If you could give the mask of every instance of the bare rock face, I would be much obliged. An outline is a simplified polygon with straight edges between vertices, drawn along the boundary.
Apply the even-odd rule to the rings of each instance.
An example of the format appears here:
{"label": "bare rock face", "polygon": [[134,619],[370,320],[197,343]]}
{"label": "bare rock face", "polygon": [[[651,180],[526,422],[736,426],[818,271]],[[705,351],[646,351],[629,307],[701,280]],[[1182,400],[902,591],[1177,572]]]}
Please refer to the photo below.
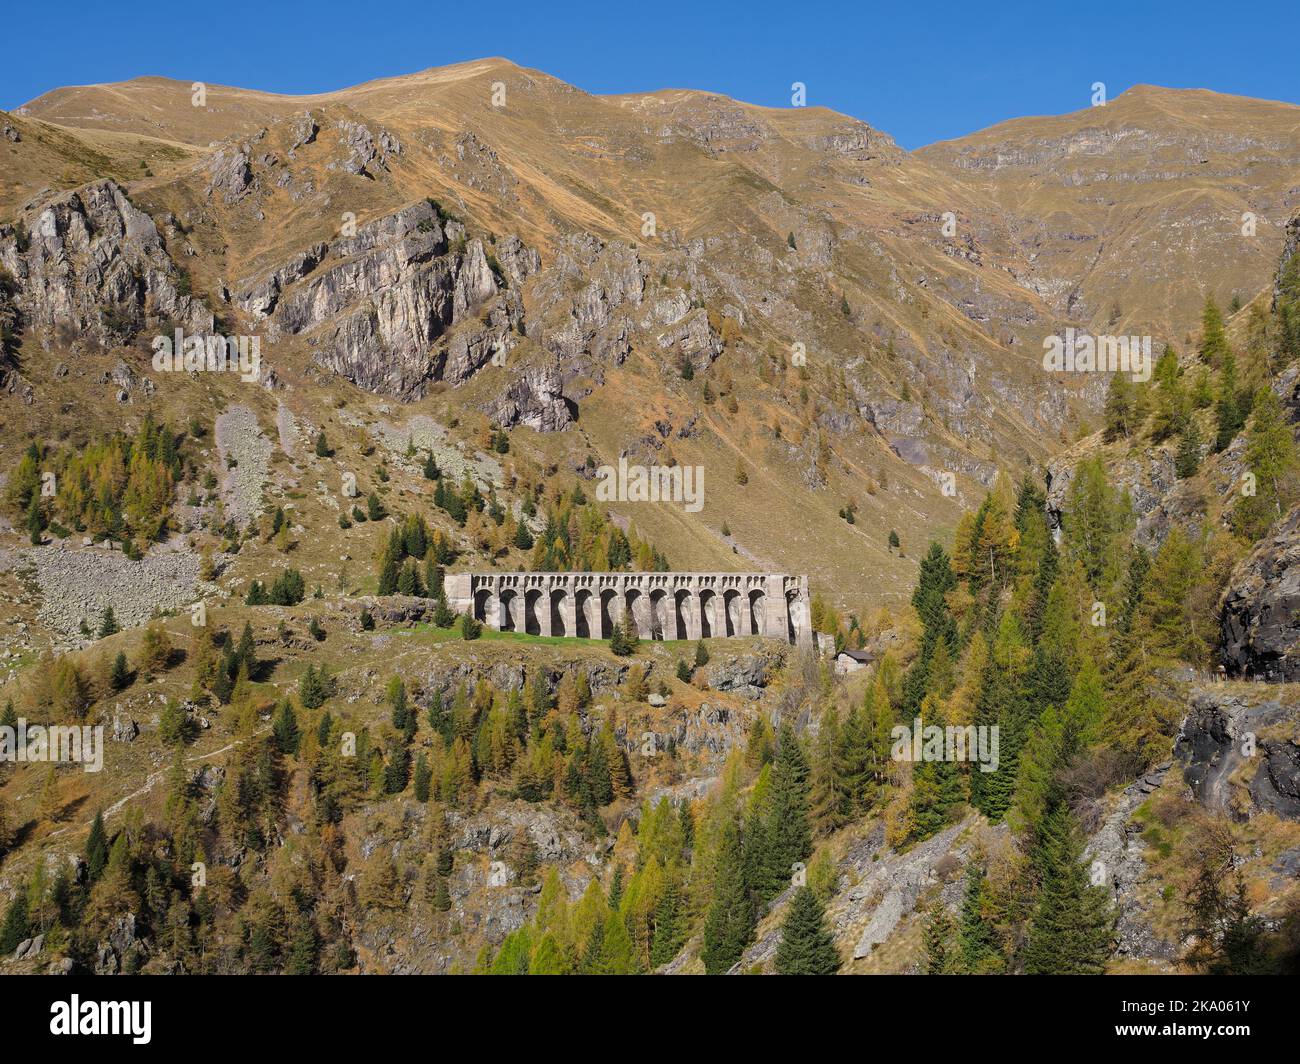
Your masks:
{"label": "bare rock face", "polygon": [[[1173,524],[1187,525],[1203,507],[1176,474],[1173,446],[1165,446],[1128,457],[1106,459],[1108,479],[1118,489],[1127,493],[1136,522],[1135,540],[1149,551],[1159,548]],[[1085,455],[1077,448],[1048,462],[1048,485],[1046,506],[1052,523],[1058,527],[1068,519],[1068,500],[1077,464]],[[1088,442],[1096,444],[1100,437],[1092,437]]]}
{"label": "bare rock face", "polygon": [[700,308],[691,313],[683,321],[660,336],[658,345],[664,350],[675,354],[684,362],[689,362],[695,370],[702,371],[721,355],[723,348],[722,338],[713,328],[704,309]]}
{"label": "bare rock face", "polygon": [[563,395],[561,375],[556,367],[550,366],[526,371],[508,387],[504,396],[490,409],[490,415],[495,422],[506,428],[521,424],[529,426],[539,432],[553,432],[562,430],[576,419],[576,405]]}
{"label": "bare rock face", "polygon": [[251,167],[248,145],[224,147],[214,155],[208,166],[210,180],[207,189],[208,197],[219,195],[226,204],[234,204],[255,188],[255,178]]}
{"label": "bare rock face", "polygon": [[167,253],[152,217],[133,206],[117,182],[105,179],[62,194],[37,207],[23,219],[28,235],[23,249],[15,227],[0,227],[0,263],[14,280],[12,299],[26,327],[67,330],[73,342],[83,338],[106,347],[122,341],[146,324],[146,315],[199,334],[214,331],[213,315],[204,305],[182,291],[188,286]]}
{"label": "bare rock face", "polygon": [[[1175,756],[1184,766],[1184,778],[1198,799],[1206,808],[1242,819],[1265,812],[1300,821],[1300,728],[1300,705],[1272,699],[1253,705],[1244,698],[1210,688],[1195,694],[1175,745]],[[1252,763],[1256,768],[1245,772],[1248,796],[1232,793],[1233,778],[1241,778],[1239,769]]]}
{"label": "bare rock face", "polygon": [[587,234],[576,234],[565,239],[553,265],[538,277],[534,293],[542,307],[568,307],[558,318],[550,318],[543,343],[569,375],[598,372],[606,365],[620,365],[630,351],[631,314],[643,303],[647,270],[635,249],[620,243],[606,244]]}
{"label": "bare rock face", "polygon": [[1224,662],[1233,673],[1286,682],[1300,680],[1300,508],[1295,508],[1235,569],[1223,597],[1221,619]]}
{"label": "bare rock face", "polygon": [[1085,850],[1085,859],[1089,864],[1091,873],[1112,890],[1118,918],[1116,952],[1121,956],[1171,961],[1177,956],[1177,944],[1161,937],[1152,927],[1149,910],[1142,900],[1140,886],[1151,877],[1143,856],[1146,847],[1142,837],[1142,828],[1132,815],[1160,785],[1170,765],[1166,763],[1152,770],[1122,792],[1116,805],[1090,839]]}
{"label": "bare rock face", "polygon": [[340,164],[340,168],[349,173],[374,179],[374,171],[387,171],[389,167],[389,157],[400,155],[402,150],[401,145],[397,138],[386,130],[380,129],[377,137],[363,122],[342,121],[337,123],[340,134],[340,141],[350,152],[349,157]]}
{"label": "bare rock face", "polygon": [[235,302],[254,316],[269,317],[274,328],[292,335],[307,334],[318,348],[317,362],[367,390],[405,400],[420,398],[432,380],[460,384],[515,345],[524,314],[519,286],[539,265],[538,255],[510,236],[501,243],[503,261],[491,260],[480,239],[468,239],[460,223],[445,219],[430,202],[422,201],[361,227],[355,235],[308,248],[261,279],[244,283]]}

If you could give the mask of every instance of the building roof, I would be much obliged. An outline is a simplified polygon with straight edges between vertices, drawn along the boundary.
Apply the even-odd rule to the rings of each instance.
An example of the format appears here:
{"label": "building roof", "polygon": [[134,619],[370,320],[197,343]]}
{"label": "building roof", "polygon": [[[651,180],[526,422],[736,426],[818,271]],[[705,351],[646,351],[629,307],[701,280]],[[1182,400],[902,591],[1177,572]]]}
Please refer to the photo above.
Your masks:
{"label": "building roof", "polygon": [[864,651],[846,648],[840,651],[838,656],[846,656],[857,662],[864,664],[869,664],[874,660],[872,656]]}

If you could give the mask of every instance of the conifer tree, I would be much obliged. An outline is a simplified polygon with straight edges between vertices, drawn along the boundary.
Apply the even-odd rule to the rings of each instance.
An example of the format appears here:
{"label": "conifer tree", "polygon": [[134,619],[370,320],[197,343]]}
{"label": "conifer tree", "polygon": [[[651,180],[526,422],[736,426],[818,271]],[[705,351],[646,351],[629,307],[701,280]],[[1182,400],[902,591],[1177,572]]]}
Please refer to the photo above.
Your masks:
{"label": "conifer tree", "polygon": [[938,899],[931,907],[928,913],[924,928],[924,941],[926,953],[925,973],[931,975],[952,974],[955,958],[952,946],[953,922],[946,906]]}
{"label": "conifer tree", "polygon": [[424,752],[420,752],[416,758],[414,774],[414,794],[417,801],[423,803],[428,801],[431,793],[432,770]]}
{"label": "conifer tree", "polygon": [[112,635],[120,631],[113,609],[112,605],[106,605],[102,613],[101,622],[98,631],[98,638],[102,639]]}
{"label": "conifer tree", "polygon": [[650,956],[651,969],[658,968],[672,960],[684,945],[686,938],[686,932],[681,892],[675,878],[670,875],[655,910],[653,919],[654,927]]}
{"label": "conifer tree", "polygon": [[1090,885],[1087,867],[1082,863],[1083,843],[1077,821],[1063,798],[1054,796],[1037,831],[1031,859],[1039,874],[1038,894],[1029,922],[1023,960],[1026,974],[1101,974],[1112,949],[1115,916],[1105,887]]}
{"label": "conifer tree", "polygon": [[959,967],[965,974],[994,974],[1005,970],[1005,959],[998,945],[994,930],[989,919],[989,892],[984,870],[973,863],[968,867],[966,886],[958,927]]}
{"label": "conifer tree", "polygon": [[1270,387],[1260,388],[1247,434],[1245,465],[1254,478],[1254,494],[1240,496],[1233,513],[1234,528],[1250,540],[1257,539],[1294,504],[1297,495],[1296,482],[1297,459],[1294,438],[1278,398]]}
{"label": "conifer tree", "polygon": [[832,936],[826,926],[823,906],[812,889],[805,885],[796,891],[782,927],[782,937],[774,958],[775,969],[781,975],[832,975],[839,969],[841,961]]}
{"label": "conifer tree", "polygon": [[734,821],[728,821],[723,829],[716,861],[712,900],[704,923],[701,956],[707,974],[724,974],[740,959],[753,931],[753,912],[744,877],[741,859],[741,840]]}
{"label": "conifer tree", "polygon": [[96,882],[102,874],[108,862],[108,842],[103,820],[102,810],[99,810],[92,824],[84,852],[87,865],[87,875],[91,883]]}
{"label": "conifer tree", "polygon": [[1200,452],[1202,443],[1196,419],[1188,416],[1184,424],[1175,457],[1175,473],[1181,480],[1194,476],[1198,469],[1201,458]]}
{"label": "conifer tree", "polygon": [[273,734],[277,747],[282,754],[297,756],[301,738],[297,717],[290,699],[285,696],[277,705],[272,724]]}
{"label": "conifer tree", "polygon": [[841,757],[842,737],[836,708],[831,704],[822,714],[812,763],[809,801],[813,823],[819,835],[828,835],[848,823],[852,810],[851,796],[845,776],[845,763]]}
{"label": "conifer tree", "polygon": [[1135,408],[1134,388],[1127,373],[1116,372],[1111,374],[1104,411],[1105,427],[1105,437],[1108,442],[1121,438],[1127,438],[1132,434]]}
{"label": "conifer tree", "polygon": [[1245,415],[1238,390],[1235,359],[1230,351],[1226,351],[1222,357],[1222,367],[1220,374],[1219,394],[1216,406],[1216,427],[1215,451],[1220,452],[1227,448],[1232,442],[1245,423]]}
{"label": "conifer tree", "polygon": [[1230,356],[1222,315],[1213,297],[1207,294],[1202,313],[1202,335],[1199,351],[1202,361],[1212,366],[1218,367],[1226,356]]}
{"label": "conifer tree", "polygon": [[130,672],[125,652],[119,651],[113,662],[109,678],[110,686],[115,693],[123,690],[130,684]]}
{"label": "conifer tree", "polygon": [[768,869],[776,882],[787,882],[795,863],[805,861],[812,851],[811,833],[808,817],[808,765],[793,729],[788,722],[783,722],[779,734],[776,756],[772,768],[772,799],[769,819],[771,846]]}
{"label": "conifer tree", "polygon": [[15,952],[20,943],[30,937],[27,900],[26,893],[20,890],[10,903],[6,911],[3,922],[0,926],[0,955],[9,956]]}

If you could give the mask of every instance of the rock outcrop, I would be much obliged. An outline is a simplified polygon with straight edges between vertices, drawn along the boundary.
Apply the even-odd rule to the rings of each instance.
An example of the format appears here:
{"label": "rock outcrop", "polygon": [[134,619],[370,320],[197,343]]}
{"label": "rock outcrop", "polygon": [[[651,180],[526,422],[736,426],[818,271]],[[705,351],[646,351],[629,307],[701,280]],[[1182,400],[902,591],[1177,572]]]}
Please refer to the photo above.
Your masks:
{"label": "rock outcrop", "polygon": [[1254,704],[1242,696],[1212,689],[1195,694],[1175,745],[1175,756],[1184,766],[1184,778],[1199,801],[1209,809],[1242,819],[1265,811],[1287,819],[1300,819],[1300,705],[1272,699]]}
{"label": "rock outcrop", "polygon": [[503,242],[507,266],[490,257],[481,240],[469,238],[461,223],[444,217],[430,201],[422,201],[362,226],[354,235],[304,250],[263,277],[244,284],[235,302],[255,317],[269,317],[274,330],[307,337],[316,350],[315,361],[367,390],[406,400],[420,398],[433,380],[459,384],[516,345],[525,314],[518,286],[539,266],[538,256],[512,237]]}
{"label": "rock outcrop", "polygon": [[105,179],[56,196],[21,217],[25,235],[15,226],[0,226],[0,264],[13,279],[13,299],[25,328],[56,330],[75,349],[84,340],[105,347],[126,341],[148,323],[180,327],[191,333],[211,333],[215,327],[212,313],[188,292],[189,280],[172,262],[152,217],[134,206],[116,181]]}
{"label": "rock outcrop", "polygon": [[1234,569],[1221,602],[1221,619],[1224,663],[1231,672],[1247,676],[1286,682],[1300,680],[1300,562],[1300,510],[1298,506]]}
{"label": "rock outcrop", "polygon": [[1177,956],[1177,944],[1164,939],[1153,928],[1148,907],[1141,896],[1140,887],[1150,877],[1143,854],[1145,849],[1141,826],[1133,820],[1133,814],[1161,784],[1170,766],[1167,762],[1148,773],[1122,791],[1115,806],[1089,841],[1085,850],[1085,859],[1089,862],[1092,881],[1110,887],[1117,913],[1116,938],[1116,954],[1122,957],[1171,961]]}

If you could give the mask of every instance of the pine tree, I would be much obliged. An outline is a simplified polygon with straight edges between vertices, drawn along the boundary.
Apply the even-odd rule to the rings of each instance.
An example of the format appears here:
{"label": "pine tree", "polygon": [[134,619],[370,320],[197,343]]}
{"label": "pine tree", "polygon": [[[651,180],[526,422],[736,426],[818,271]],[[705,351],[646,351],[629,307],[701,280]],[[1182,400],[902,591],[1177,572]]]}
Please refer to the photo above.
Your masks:
{"label": "pine tree", "polygon": [[102,639],[112,635],[120,631],[113,609],[111,605],[106,605],[102,613],[101,622],[98,631],[98,638]]}
{"label": "pine tree", "polygon": [[809,800],[813,822],[819,835],[828,835],[848,823],[852,810],[851,794],[845,776],[845,764],[839,755],[843,741],[837,712],[832,704],[822,713],[812,764]]}
{"label": "pine tree", "polygon": [[686,940],[686,933],[681,892],[675,879],[670,877],[656,907],[653,918],[654,926],[650,956],[651,968],[658,968],[670,962],[679,952]]}
{"label": "pine tree", "polygon": [[440,875],[436,877],[434,903],[434,909],[440,912],[448,912],[452,906],[447,877]]}
{"label": "pine tree", "polygon": [[1212,296],[1207,295],[1202,314],[1202,335],[1199,352],[1202,361],[1212,366],[1218,367],[1226,356],[1230,356],[1222,315]]}
{"label": "pine tree", "polygon": [[96,882],[102,874],[108,862],[108,842],[101,811],[97,812],[88,837],[84,853],[87,866],[88,879],[92,883]]}
{"label": "pine tree", "polygon": [[956,962],[964,974],[995,974],[1005,970],[1005,959],[998,946],[993,927],[989,919],[989,892],[984,870],[972,863],[968,868],[966,886],[958,928],[958,942],[959,956]]}
{"label": "pine tree", "polygon": [[753,931],[753,910],[744,879],[741,857],[741,840],[734,821],[729,821],[723,829],[716,861],[713,899],[704,923],[701,956],[707,974],[724,974],[740,959]]}
{"label": "pine tree", "polygon": [[432,622],[436,628],[445,629],[451,628],[457,618],[457,614],[450,608],[443,590],[439,588],[439,592],[435,599],[435,606],[432,617]]}
{"label": "pine tree", "polygon": [[25,892],[19,891],[10,904],[6,912],[3,924],[0,924],[0,955],[9,956],[16,950],[20,943],[30,937],[27,898]]}
{"label": "pine tree", "polygon": [[955,958],[952,948],[953,922],[946,906],[938,899],[929,910],[924,927],[924,941],[926,952],[925,973],[931,975],[952,974]]}
{"label": "pine tree", "polygon": [[417,801],[423,803],[428,802],[431,792],[432,772],[425,754],[421,751],[416,758],[414,774],[414,794]]}
{"label": "pine tree", "polygon": [[109,679],[110,686],[115,693],[123,690],[130,684],[130,672],[125,652],[119,651],[113,662]]}
{"label": "pine tree", "polygon": [[629,614],[625,614],[625,616],[615,623],[608,642],[610,652],[618,656],[626,656],[633,653],[636,645]]}
{"label": "pine tree", "polygon": [[328,696],[325,683],[313,664],[309,664],[299,679],[298,690],[299,701],[305,709],[315,709],[320,707]]}
{"label": "pine tree", "polygon": [[1254,477],[1255,495],[1243,495],[1238,501],[1233,513],[1234,528],[1248,539],[1255,540],[1262,536],[1275,521],[1279,520],[1295,501],[1297,459],[1294,438],[1278,398],[1271,388],[1263,387],[1256,399],[1248,432],[1245,459],[1246,468]]}
{"label": "pine tree", "polygon": [[296,715],[290,699],[287,697],[280,700],[275,712],[272,726],[274,739],[280,752],[286,755],[297,755],[301,737]]}
{"label": "pine tree", "polygon": [[1133,386],[1127,373],[1116,372],[1111,375],[1104,411],[1105,425],[1105,439],[1109,441],[1130,437],[1134,427],[1135,400]]}
{"label": "pine tree", "polygon": [[1202,443],[1195,417],[1187,417],[1180,437],[1175,459],[1175,473],[1181,479],[1186,479],[1196,474],[1201,458],[1200,452]]}
{"label": "pine tree", "polygon": [[1214,450],[1220,453],[1230,445],[1245,423],[1245,415],[1238,390],[1235,359],[1229,350],[1223,357],[1223,363],[1220,375],[1219,394],[1216,405],[1216,434]]}
{"label": "pine tree", "polygon": [[839,969],[841,961],[832,936],[826,926],[824,909],[813,890],[805,885],[796,891],[782,927],[782,937],[774,958],[775,969],[781,975],[832,975]]}
{"label": "pine tree", "polygon": [[1101,974],[1112,949],[1115,916],[1105,887],[1090,885],[1086,866],[1082,863],[1083,843],[1077,821],[1064,800],[1057,796],[1050,804],[1038,830],[1031,858],[1040,876],[1036,902],[1030,918],[1024,952],[1024,970],[1029,974]]}
{"label": "pine tree", "polygon": [[300,915],[294,921],[284,966],[284,973],[290,975],[311,975],[316,971],[320,942],[314,923],[308,916]]}
{"label": "pine tree", "polygon": [[783,721],[780,730],[776,755],[772,768],[772,799],[769,819],[771,842],[768,870],[777,882],[787,882],[795,863],[805,861],[812,851],[811,831],[808,820],[808,766],[793,728]]}

